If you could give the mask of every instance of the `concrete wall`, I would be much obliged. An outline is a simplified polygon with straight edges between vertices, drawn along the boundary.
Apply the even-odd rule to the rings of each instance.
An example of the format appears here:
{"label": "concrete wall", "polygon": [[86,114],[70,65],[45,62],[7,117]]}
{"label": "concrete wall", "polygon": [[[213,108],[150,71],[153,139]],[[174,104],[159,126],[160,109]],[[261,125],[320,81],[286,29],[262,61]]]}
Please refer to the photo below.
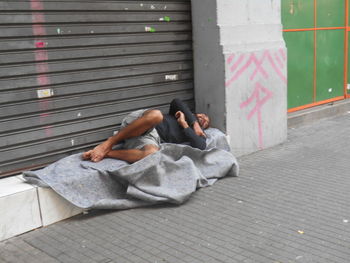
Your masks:
{"label": "concrete wall", "polygon": [[194,43],[195,91],[197,112],[207,112],[212,119],[212,125],[224,131],[231,137],[230,141],[234,154],[238,156],[246,154],[281,143],[286,139],[287,131],[287,77],[286,64],[287,60],[286,49],[282,34],[280,6],[280,0],[192,0],[192,11]]}

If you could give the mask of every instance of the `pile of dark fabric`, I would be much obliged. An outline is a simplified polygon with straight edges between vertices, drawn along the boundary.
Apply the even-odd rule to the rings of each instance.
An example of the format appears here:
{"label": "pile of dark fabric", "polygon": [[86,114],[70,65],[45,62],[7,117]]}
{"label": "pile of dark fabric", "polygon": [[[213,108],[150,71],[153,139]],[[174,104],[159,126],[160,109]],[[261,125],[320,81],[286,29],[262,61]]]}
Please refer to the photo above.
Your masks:
{"label": "pile of dark fabric", "polygon": [[67,200],[78,207],[86,209],[124,209],[151,205],[159,203],[169,203],[180,204],[186,201],[196,189],[212,185],[216,180],[225,176],[238,176],[238,165],[236,159],[231,153],[225,135],[217,129],[211,128],[206,130],[207,138],[207,147],[204,151],[185,145],[165,143],[161,145],[161,150],[137,162],[130,164],[119,160],[107,158],[97,163],[81,160],[81,154],[72,155],[56,162],[41,170],[24,172],[24,177],[28,182],[44,187],[50,187]]}

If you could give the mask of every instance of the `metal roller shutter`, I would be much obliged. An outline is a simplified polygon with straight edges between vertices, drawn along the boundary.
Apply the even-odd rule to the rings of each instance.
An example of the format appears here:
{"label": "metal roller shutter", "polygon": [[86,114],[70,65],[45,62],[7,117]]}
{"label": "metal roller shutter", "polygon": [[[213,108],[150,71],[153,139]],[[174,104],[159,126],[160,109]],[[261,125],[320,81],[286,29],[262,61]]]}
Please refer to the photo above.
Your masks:
{"label": "metal roller shutter", "polygon": [[112,134],[118,127],[123,117],[135,109],[156,107],[167,111],[167,104],[175,97],[179,97],[193,105],[192,45],[190,0],[141,1],[133,0],[126,1],[110,0],[97,1],[73,0],[58,1],[50,0],[34,0],[20,1],[0,1],[0,177],[30,168],[41,167],[62,157],[94,146]]}

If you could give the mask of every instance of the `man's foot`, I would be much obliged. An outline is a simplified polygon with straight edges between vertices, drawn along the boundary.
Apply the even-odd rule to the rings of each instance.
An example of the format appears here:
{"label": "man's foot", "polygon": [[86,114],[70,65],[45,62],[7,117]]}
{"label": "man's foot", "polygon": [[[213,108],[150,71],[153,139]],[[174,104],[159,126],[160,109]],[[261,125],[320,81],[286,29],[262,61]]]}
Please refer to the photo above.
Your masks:
{"label": "man's foot", "polygon": [[94,162],[98,162],[102,160],[107,154],[111,149],[111,148],[108,143],[105,142],[97,146],[92,150],[83,153],[82,158],[85,160],[90,160]]}
{"label": "man's foot", "polygon": [[91,154],[92,150],[90,150],[88,151],[83,153],[82,155],[82,159],[85,160],[90,160],[91,156]]}

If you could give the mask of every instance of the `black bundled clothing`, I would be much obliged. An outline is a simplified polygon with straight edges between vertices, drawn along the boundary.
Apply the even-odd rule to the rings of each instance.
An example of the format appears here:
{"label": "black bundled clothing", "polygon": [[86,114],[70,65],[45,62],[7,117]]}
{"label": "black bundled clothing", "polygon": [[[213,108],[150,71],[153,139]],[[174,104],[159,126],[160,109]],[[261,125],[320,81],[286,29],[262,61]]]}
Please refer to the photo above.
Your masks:
{"label": "black bundled clothing", "polygon": [[[198,136],[191,127],[197,119],[184,102],[178,99],[174,99],[170,105],[169,114],[163,114],[163,121],[155,127],[163,142],[172,143],[186,144],[199,149],[204,150],[206,147],[206,137]],[[184,129],[179,125],[175,116],[177,111],[183,112],[189,127]]]}

